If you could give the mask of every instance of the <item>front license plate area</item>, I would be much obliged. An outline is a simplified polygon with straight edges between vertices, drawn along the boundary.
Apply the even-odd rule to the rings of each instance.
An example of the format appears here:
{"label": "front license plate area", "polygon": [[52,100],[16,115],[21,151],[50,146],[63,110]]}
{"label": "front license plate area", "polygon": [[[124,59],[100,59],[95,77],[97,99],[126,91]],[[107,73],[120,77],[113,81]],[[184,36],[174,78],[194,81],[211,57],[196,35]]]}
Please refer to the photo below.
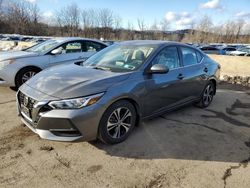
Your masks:
{"label": "front license plate area", "polygon": [[26,116],[30,118],[31,116],[30,115],[30,111],[26,106],[22,105],[21,106],[21,110]]}

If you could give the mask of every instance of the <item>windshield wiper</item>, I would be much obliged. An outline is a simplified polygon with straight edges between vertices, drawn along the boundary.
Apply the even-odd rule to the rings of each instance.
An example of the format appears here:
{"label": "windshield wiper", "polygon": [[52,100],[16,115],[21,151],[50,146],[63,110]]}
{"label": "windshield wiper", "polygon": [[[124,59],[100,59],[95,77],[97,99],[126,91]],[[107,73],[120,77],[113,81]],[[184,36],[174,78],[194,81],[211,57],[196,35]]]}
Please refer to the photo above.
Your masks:
{"label": "windshield wiper", "polygon": [[106,71],[110,71],[110,68],[98,66],[94,66],[96,67],[93,67],[93,69],[102,70]]}

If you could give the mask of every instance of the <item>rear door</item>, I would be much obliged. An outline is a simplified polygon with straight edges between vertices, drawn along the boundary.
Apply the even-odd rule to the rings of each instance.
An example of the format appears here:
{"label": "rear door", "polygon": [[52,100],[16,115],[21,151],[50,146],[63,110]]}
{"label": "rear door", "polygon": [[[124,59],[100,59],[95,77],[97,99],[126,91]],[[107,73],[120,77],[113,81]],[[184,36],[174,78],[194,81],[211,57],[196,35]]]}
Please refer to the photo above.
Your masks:
{"label": "rear door", "polygon": [[182,59],[182,64],[183,82],[183,90],[188,91],[185,94],[187,99],[192,100],[200,96],[201,93],[206,83],[207,74],[209,70],[208,71],[208,67],[207,67],[202,63],[204,58],[202,54],[199,51],[189,47],[184,46],[186,47],[179,47],[181,53]]}

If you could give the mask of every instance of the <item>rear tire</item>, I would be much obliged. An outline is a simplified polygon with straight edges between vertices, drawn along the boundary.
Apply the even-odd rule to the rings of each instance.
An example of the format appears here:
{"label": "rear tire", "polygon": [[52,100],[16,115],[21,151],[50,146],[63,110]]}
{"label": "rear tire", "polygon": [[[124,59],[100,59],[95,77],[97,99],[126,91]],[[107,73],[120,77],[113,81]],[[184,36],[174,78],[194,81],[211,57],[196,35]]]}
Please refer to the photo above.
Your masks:
{"label": "rear tire", "polygon": [[26,67],[28,68],[24,68],[19,71],[16,76],[15,82],[16,86],[16,88],[18,88],[24,83],[27,81],[36,74],[41,71],[39,68],[33,67]]}
{"label": "rear tire", "polygon": [[130,134],[134,128],[136,123],[137,114],[136,113],[135,107],[129,102],[125,100],[121,100],[114,103],[105,111],[101,119],[99,126],[99,139],[103,142],[107,144],[116,144],[124,141]]}
{"label": "rear tire", "polygon": [[197,106],[201,108],[205,108],[209,106],[211,103],[216,92],[216,88],[213,82],[209,81],[207,85],[205,87],[202,93],[200,101],[196,104]]}

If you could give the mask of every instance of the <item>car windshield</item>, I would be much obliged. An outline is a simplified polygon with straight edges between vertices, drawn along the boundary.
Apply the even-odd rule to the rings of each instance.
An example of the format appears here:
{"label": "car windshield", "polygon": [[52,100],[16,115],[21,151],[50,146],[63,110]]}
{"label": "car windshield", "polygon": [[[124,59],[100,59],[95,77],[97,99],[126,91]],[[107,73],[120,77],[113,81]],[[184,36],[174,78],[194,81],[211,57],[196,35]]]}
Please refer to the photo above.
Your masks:
{"label": "car windshield", "polygon": [[151,45],[121,45],[117,44],[119,45],[113,45],[105,49],[94,55],[84,62],[83,66],[115,72],[126,72],[133,71],[139,68],[144,62],[152,52],[155,48],[155,46]]}
{"label": "car windshield", "polygon": [[60,40],[52,39],[47,41],[46,41],[36,45],[32,47],[25,50],[25,51],[29,52],[42,53],[54,48],[55,47],[60,43],[62,42]]}

